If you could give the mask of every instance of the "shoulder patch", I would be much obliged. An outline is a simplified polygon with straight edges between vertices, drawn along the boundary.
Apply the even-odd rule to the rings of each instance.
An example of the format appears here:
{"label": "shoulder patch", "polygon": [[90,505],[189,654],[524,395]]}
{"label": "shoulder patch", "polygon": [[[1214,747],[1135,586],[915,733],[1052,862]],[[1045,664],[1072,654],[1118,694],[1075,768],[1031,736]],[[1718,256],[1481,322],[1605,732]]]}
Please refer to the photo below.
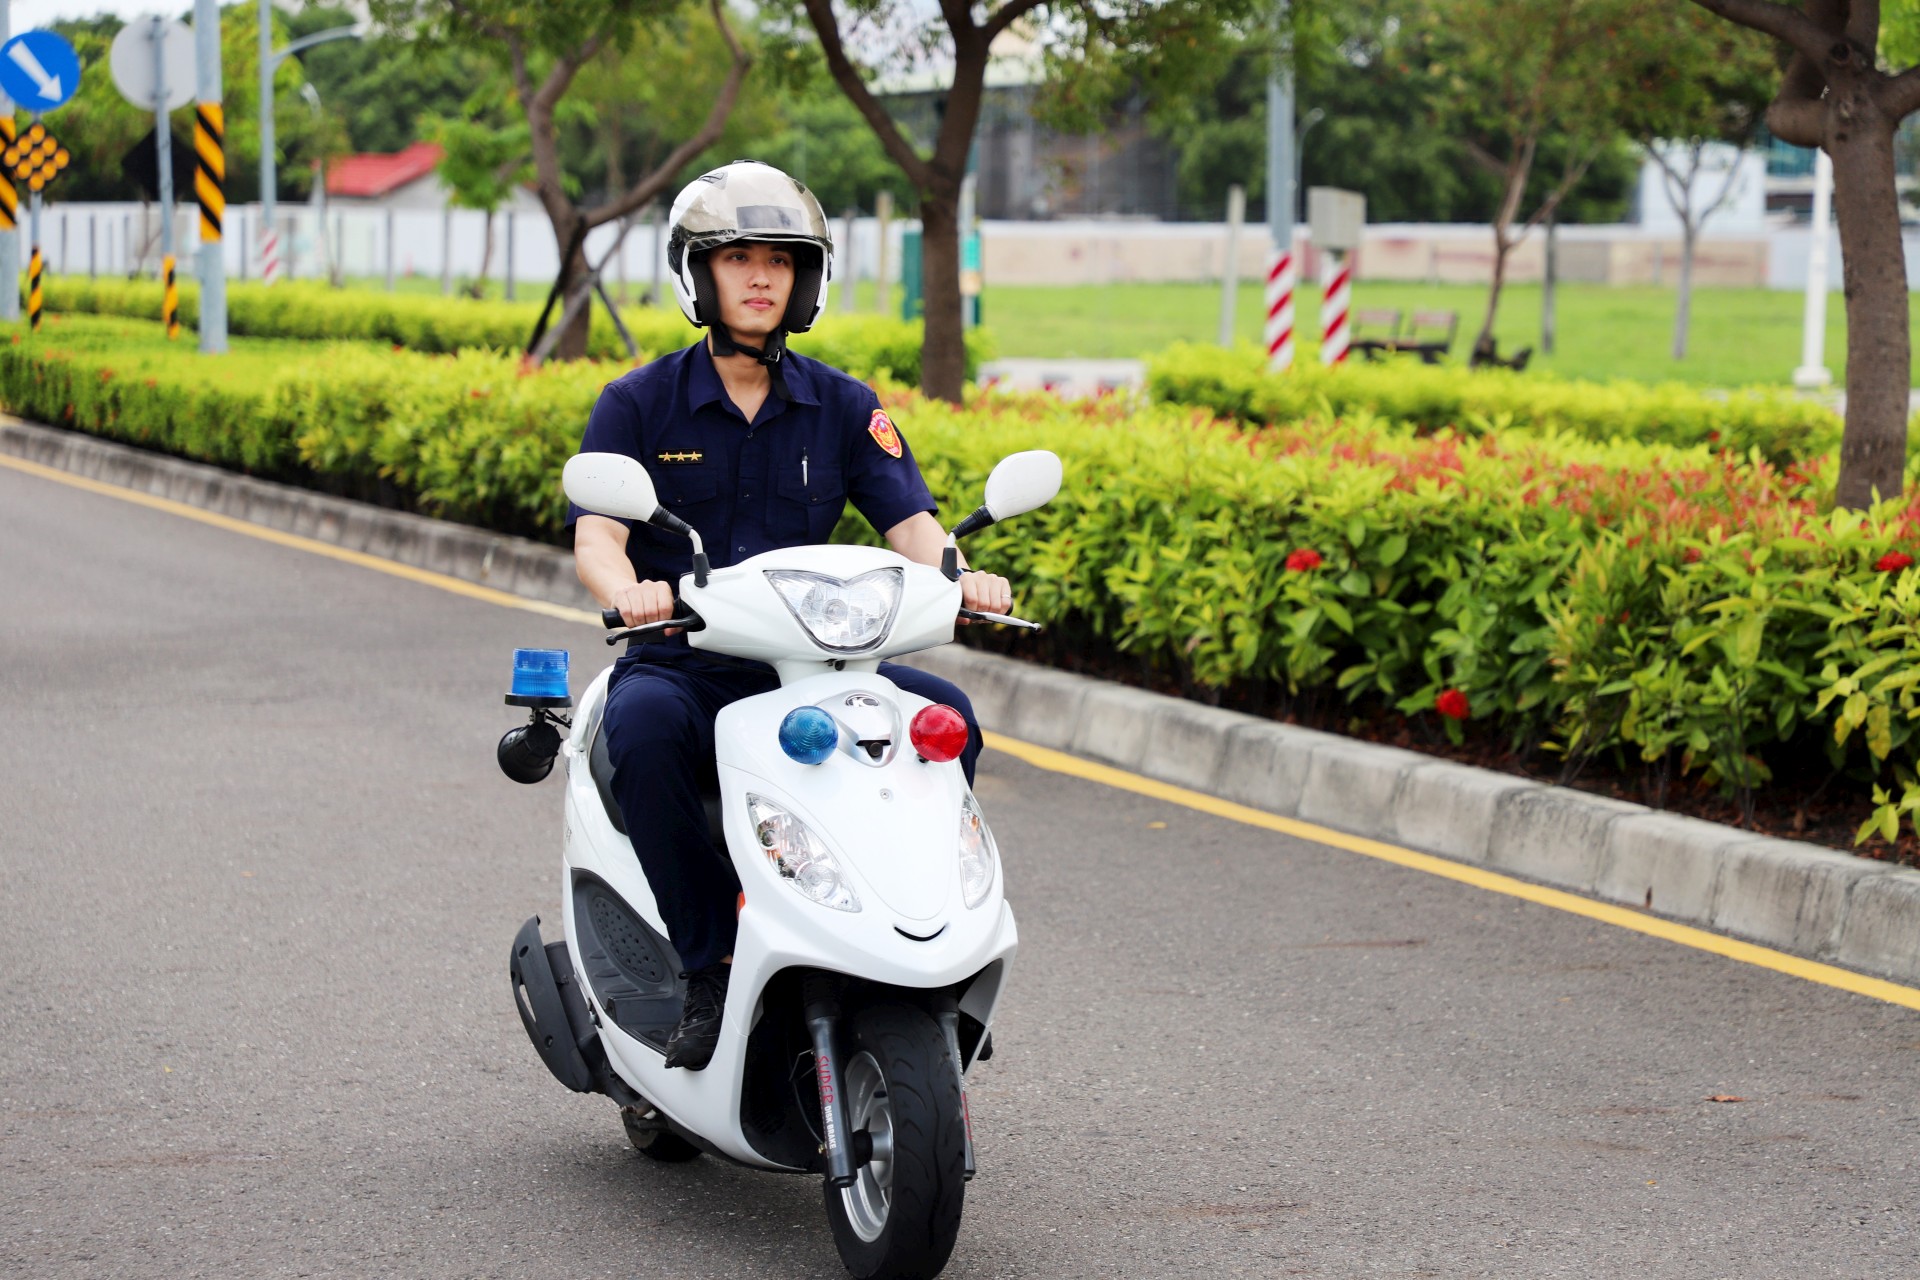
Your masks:
{"label": "shoulder patch", "polygon": [[882,450],[894,458],[899,459],[903,453],[903,446],[895,426],[883,409],[875,409],[872,413],[867,430]]}

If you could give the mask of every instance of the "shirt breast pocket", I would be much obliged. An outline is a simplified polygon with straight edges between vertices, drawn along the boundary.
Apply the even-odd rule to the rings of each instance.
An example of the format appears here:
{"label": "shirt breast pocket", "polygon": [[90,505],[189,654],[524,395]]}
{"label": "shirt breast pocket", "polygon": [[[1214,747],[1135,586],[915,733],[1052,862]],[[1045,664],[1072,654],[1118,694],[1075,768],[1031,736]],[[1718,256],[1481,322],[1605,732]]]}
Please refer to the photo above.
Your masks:
{"label": "shirt breast pocket", "polygon": [[769,514],[769,531],[775,540],[790,545],[815,544],[828,542],[845,506],[846,489],[842,470],[835,464],[810,463],[804,473],[796,469],[781,475],[775,486]]}
{"label": "shirt breast pocket", "polygon": [[711,466],[683,464],[653,468],[652,472],[657,496],[660,502],[684,516],[683,508],[696,507],[714,500],[718,492],[718,470]]}

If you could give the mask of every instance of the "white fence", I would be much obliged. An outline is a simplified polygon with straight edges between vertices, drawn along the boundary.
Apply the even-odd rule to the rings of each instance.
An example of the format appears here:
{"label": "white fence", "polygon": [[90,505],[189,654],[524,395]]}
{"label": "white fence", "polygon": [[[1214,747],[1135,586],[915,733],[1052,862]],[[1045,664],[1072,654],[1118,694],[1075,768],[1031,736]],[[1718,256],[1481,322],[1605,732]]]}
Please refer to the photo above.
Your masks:
{"label": "white fence", "polygon": [[[332,206],[326,211],[323,241],[321,211],[314,206],[282,204],[276,207],[282,278],[325,279],[331,271],[376,283],[390,278],[421,277],[458,283],[475,278],[486,260],[489,279],[513,282],[517,293],[545,290],[558,273],[560,247],[545,216],[523,212],[495,214],[491,227],[491,254],[487,252],[488,223],[484,214],[473,210],[424,211]],[[161,261],[162,223],[157,205],[78,203],[51,206],[41,213],[41,238],[49,272],[55,275],[157,275]],[[624,285],[632,295],[652,290],[664,271],[663,229],[636,220],[622,239],[618,225],[601,226],[586,237],[588,260],[599,263],[619,241],[618,255],[608,262],[603,278],[611,291]],[[256,205],[229,205],[223,244],[229,280],[250,279],[260,276],[261,209]],[[878,221],[858,219],[848,240],[845,219],[833,223],[841,276],[872,280],[878,255]],[[174,218],[174,249],[182,276],[189,275],[199,249],[197,210],[183,205]],[[897,219],[890,226],[889,278],[898,280],[902,234],[915,223]]]}
{"label": "white fence", "polygon": [[[1150,280],[1217,281],[1224,261],[1225,224],[1170,224],[1093,220],[1081,222],[983,222],[986,284],[1097,283]],[[362,281],[423,277],[457,285],[476,276],[486,255],[487,220],[475,210],[405,211],[333,206],[326,212],[323,242],[320,211],[310,204],[278,206],[283,278],[325,278],[333,268]],[[61,204],[42,210],[42,244],[51,274],[157,275],[161,256],[158,207],[134,204]],[[1360,274],[1393,277],[1480,280],[1491,251],[1491,231],[1483,226],[1453,225],[1370,225],[1360,256]],[[1631,224],[1563,228],[1563,271],[1580,279],[1582,259],[1604,250],[1611,265],[1586,279],[1646,279],[1645,263],[1630,271],[1620,265],[1653,254],[1651,282],[1671,284],[1677,244],[1671,234]],[[537,296],[557,275],[559,250],[545,216],[521,212],[494,216],[488,274],[523,296]],[[1752,264],[1732,274],[1784,291],[1804,288],[1810,237],[1806,226],[1787,226],[1747,235],[1702,237],[1703,254],[1718,246]],[[617,225],[599,227],[586,238],[589,259],[597,262],[621,241],[603,276],[610,290],[636,296],[651,291],[664,272],[663,235],[647,221],[635,221],[622,240]],[[873,280],[878,260],[879,227],[875,218],[833,221],[841,279]],[[258,278],[261,222],[259,205],[230,205],[224,246],[229,279]],[[183,205],[175,216],[175,250],[183,277],[191,273],[198,250],[197,212]],[[1247,226],[1241,234],[1242,274],[1259,276],[1266,258],[1265,227]],[[1411,245],[1425,253],[1420,262],[1453,262],[1457,269],[1443,276],[1424,266],[1404,272],[1388,266]],[[899,280],[902,236],[918,222],[898,218],[890,224],[887,275]],[[1920,227],[1905,230],[1908,285],[1920,289]],[[1536,274],[1541,235],[1536,231],[1520,250],[1519,278]],[[1837,232],[1830,242],[1833,288],[1842,280]]]}

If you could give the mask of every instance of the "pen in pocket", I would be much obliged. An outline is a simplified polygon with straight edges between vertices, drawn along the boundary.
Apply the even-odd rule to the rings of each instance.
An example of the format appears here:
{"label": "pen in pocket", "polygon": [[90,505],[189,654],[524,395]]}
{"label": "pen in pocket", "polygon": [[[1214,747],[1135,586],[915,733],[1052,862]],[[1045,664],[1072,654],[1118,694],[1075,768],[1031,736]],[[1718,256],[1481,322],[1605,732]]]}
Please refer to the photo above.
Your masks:
{"label": "pen in pocket", "polygon": [[803,487],[808,486],[808,456],[807,451],[803,448],[802,465],[802,477]]}

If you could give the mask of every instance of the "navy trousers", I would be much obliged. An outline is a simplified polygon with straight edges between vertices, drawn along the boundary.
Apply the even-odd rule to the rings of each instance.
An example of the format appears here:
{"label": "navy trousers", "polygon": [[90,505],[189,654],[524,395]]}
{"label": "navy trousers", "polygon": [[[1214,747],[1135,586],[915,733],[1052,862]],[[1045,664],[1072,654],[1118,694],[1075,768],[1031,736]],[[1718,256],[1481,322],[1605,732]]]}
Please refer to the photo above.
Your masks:
{"label": "navy trousers", "polygon": [[[666,661],[637,648],[620,657],[611,678],[603,723],[614,771],[613,789],[633,844],[683,966],[690,971],[716,963],[733,952],[739,882],[731,866],[712,852],[701,792],[716,786],[715,725],[719,710],[734,701],[779,687],[772,669],[724,665],[690,653]],[[954,684],[913,668],[882,662],[878,672],[905,691],[956,708],[969,724],[969,740],[960,762],[970,786],[983,741],[970,702]]]}

